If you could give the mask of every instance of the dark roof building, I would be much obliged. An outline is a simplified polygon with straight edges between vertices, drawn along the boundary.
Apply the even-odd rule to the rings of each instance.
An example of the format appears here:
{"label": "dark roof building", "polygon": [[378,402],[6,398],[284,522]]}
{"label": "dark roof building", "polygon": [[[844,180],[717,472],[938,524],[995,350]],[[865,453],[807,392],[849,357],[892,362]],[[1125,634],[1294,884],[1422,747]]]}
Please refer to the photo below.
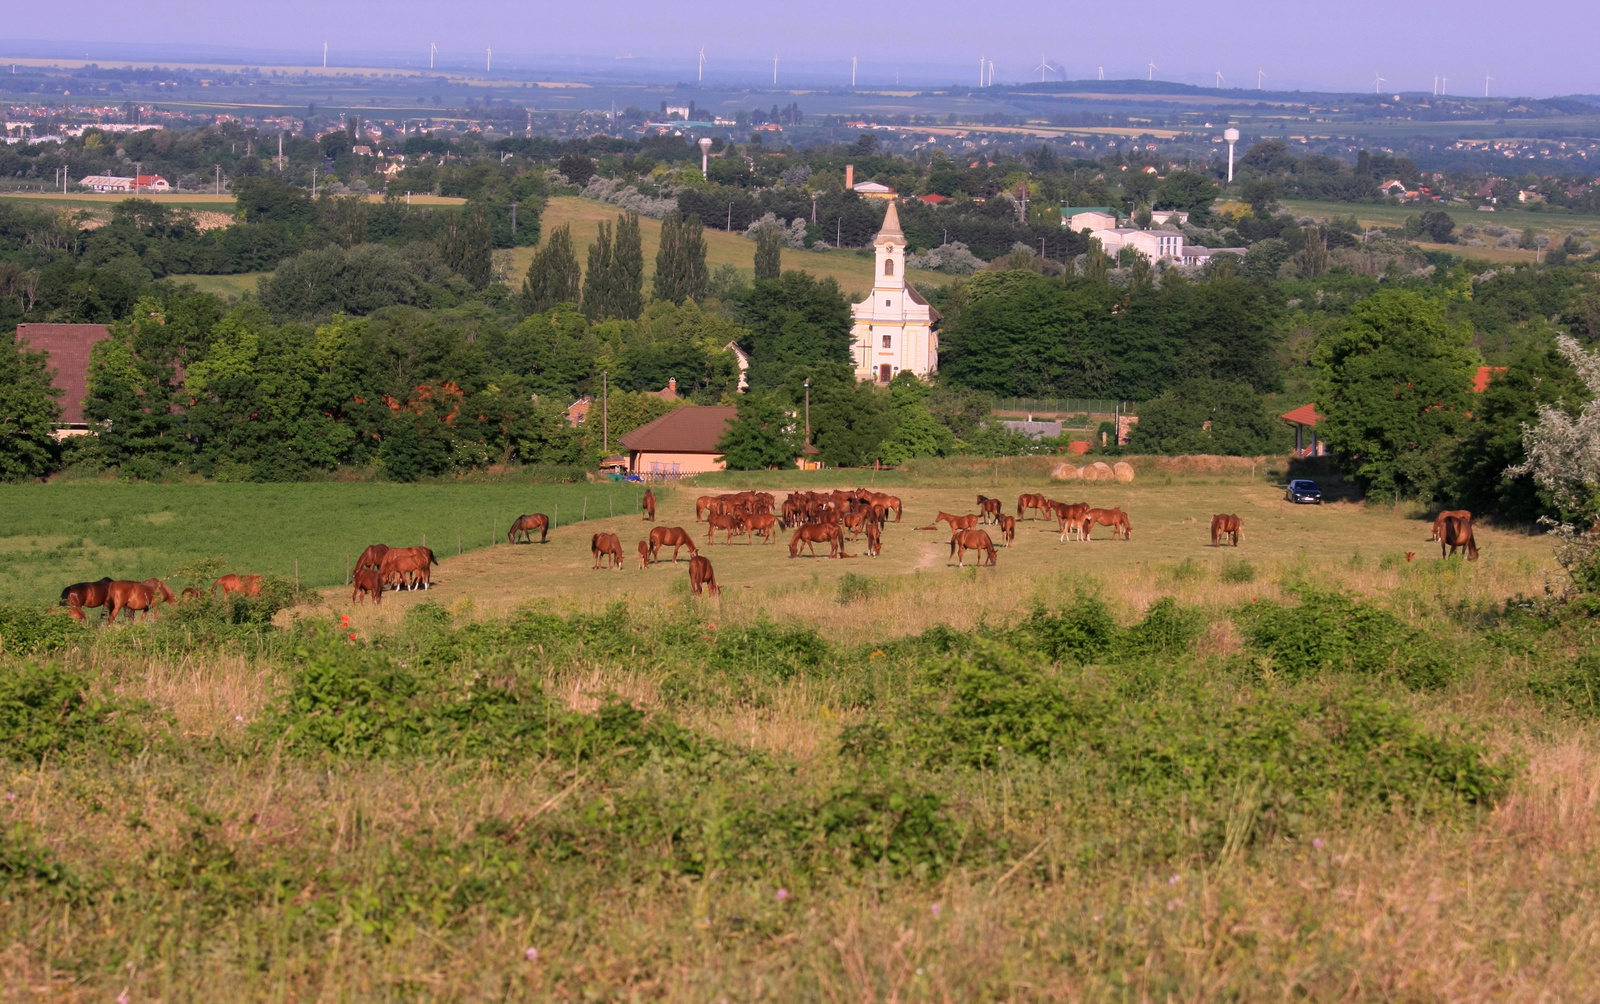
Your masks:
{"label": "dark roof building", "polygon": [[736,407],[686,405],[678,408],[620,437],[619,443],[629,451],[629,466],[634,473],[653,478],[670,478],[722,469],[725,465],[717,445],[736,413]]}
{"label": "dark roof building", "polygon": [[50,366],[54,371],[53,384],[64,392],[59,401],[62,413],[60,425],[66,428],[87,428],[83,407],[87,394],[87,378],[90,350],[94,344],[110,336],[107,325],[80,324],[24,323],[17,326],[16,341],[27,345],[30,350],[47,352]]}

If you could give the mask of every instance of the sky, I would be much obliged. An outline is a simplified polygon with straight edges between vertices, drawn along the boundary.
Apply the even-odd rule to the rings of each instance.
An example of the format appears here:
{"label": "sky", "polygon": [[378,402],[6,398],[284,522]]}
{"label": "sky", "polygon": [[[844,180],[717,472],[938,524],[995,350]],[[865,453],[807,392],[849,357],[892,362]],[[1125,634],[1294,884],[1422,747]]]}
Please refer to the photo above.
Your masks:
{"label": "sky", "polygon": [[49,4],[13,0],[0,27],[0,56],[170,59],[233,50],[249,61],[315,65],[327,40],[331,66],[426,58],[430,41],[439,47],[441,63],[482,68],[486,48],[493,47],[496,69],[586,67],[633,74],[639,82],[694,79],[697,50],[705,48],[708,81],[770,83],[772,56],[779,55],[779,83],[812,83],[836,75],[847,83],[851,56],[859,58],[859,82],[930,84],[976,82],[980,55],[992,60],[997,84],[1041,78],[1066,80],[1147,76],[1203,85],[1255,87],[1258,69],[1267,88],[1431,92],[1442,75],[1453,94],[1482,94],[1487,75],[1491,94],[1538,96],[1600,92],[1600,64],[1591,53],[1600,29],[1600,4],[1590,0],[1550,0],[1524,6],[1473,0],[1430,6],[1359,0],[1317,4],[1238,0],[1230,4],[1194,3],[1069,5],[1045,0],[1019,0],[1003,5],[927,0],[919,5],[810,0],[800,5],[708,0],[685,4],[616,0],[606,3],[529,3],[525,0],[316,0],[217,3],[210,0],[53,0]]}

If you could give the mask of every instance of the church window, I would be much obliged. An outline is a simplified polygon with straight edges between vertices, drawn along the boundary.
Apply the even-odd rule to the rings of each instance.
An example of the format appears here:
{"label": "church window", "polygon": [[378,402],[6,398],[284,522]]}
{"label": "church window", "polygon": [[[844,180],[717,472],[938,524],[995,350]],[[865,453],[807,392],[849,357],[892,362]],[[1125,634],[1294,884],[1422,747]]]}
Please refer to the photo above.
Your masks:
{"label": "church window", "polygon": [[891,348],[892,342],[892,335],[888,334],[882,335],[882,347],[886,349]]}
{"label": "church window", "polygon": [[890,299],[886,298],[885,302],[885,306],[888,307],[892,306],[892,302]]}
{"label": "church window", "polygon": [[896,273],[894,268],[895,264],[893,259],[889,259],[885,261],[884,270],[884,276],[892,276]]}

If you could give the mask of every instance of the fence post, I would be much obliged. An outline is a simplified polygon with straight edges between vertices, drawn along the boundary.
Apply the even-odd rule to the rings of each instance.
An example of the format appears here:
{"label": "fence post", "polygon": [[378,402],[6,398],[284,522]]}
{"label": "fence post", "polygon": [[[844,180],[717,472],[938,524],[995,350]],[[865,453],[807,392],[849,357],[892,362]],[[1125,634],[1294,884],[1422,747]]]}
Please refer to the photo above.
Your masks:
{"label": "fence post", "polygon": [[614,495],[609,493],[608,494],[608,507],[609,515],[614,519]]}
{"label": "fence post", "polygon": [[345,584],[350,584],[351,580],[350,561],[348,553],[345,553],[344,557],[346,570],[345,580]]}
{"label": "fence post", "polygon": [[460,530],[458,528],[458,556],[462,555],[462,535]]}
{"label": "fence post", "polygon": [[296,589],[297,593],[300,588],[300,580],[298,564],[298,558],[294,558],[294,570]]}
{"label": "fence post", "polygon": [[583,499],[583,507],[581,519],[580,521],[586,521],[587,497],[586,495]]}
{"label": "fence post", "polygon": [[559,503],[557,502],[554,506],[554,511],[552,529],[559,527]]}

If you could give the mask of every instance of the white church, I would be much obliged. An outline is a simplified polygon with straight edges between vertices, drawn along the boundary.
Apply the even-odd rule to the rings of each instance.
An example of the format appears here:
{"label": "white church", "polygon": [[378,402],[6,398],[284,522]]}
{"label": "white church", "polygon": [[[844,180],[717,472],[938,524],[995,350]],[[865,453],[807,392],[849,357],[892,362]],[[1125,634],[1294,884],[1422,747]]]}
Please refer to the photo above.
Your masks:
{"label": "white church", "polygon": [[870,297],[852,305],[852,342],[857,379],[886,384],[904,370],[925,378],[936,371],[938,366],[937,335],[933,328],[940,316],[905,279],[906,239],[900,227],[895,203],[889,203],[882,228],[875,238],[875,281]]}

